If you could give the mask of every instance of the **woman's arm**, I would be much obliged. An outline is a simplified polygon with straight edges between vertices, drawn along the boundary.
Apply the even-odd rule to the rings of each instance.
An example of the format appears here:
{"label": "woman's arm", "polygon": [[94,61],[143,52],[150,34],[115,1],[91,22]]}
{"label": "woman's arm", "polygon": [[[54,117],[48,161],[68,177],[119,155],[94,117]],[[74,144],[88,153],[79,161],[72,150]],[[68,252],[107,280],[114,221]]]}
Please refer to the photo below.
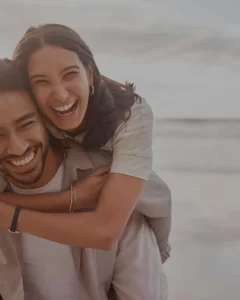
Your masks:
{"label": "woman's arm", "polygon": [[[85,247],[101,249],[109,249],[120,235],[137,203],[151,171],[152,163],[152,112],[144,102],[143,105],[139,104],[132,110],[131,119],[126,123],[126,127],[121,126],[121,130],[117,132],[114,138],[114,152],[111,170],[112,173],[108,175],[107,180],[100,195],[98,205],[95,212],[68,214],[48,214],[26,211],[21,212],[18,225],[19,230],[25,232],[44,238],[58,242]],[[9,226],[13,211],[8,207],[8,220],[1,226]],[[79,194],[78,182],[76,188]]]}
{"label": "woman's arm", "polygon": [[[24,208],[35,211],[48,212],[69,212],[70,200],[70,191],[68,191],[49,193],[40,194],[22,195],[11,193],[6,192],[0,195],[0,201],[8,204],[16,206],[18,205]],[[103,175],[109,171],[109,166],[105,166],[107,167],[102,167],[97,170],[83,179],[78,181],[77,185],[78,187],[76,210],[87,208],[91,208],[96,207],[96,201],[98,198],[104,184],[105,184],[108,175]]]}
{"label": "woman's arm", "polygon": [[[60,243],[84,247],[94,248],[106,250],[110,249],[123,230],[135,206],[139,196],[144,186],[144,181],[136,178],[118,174],[111,174],[103,189],[100,199],[100,204],[96,211],[87,213],[76,213],[72,214],[35,212],[24,209],[20,212],[17,229],[20,231]],[[0,225],[9,229],[14,212],[15,207],[0,202]]]}

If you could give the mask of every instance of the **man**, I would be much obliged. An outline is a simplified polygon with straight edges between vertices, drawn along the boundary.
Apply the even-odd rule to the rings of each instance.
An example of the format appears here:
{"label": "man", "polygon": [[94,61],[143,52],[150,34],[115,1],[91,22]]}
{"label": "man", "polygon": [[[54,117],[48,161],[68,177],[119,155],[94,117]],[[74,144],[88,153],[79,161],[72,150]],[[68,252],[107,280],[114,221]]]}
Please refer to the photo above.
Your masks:
{"label": "man", "polygon": [[[121,237],[114,247],[108,251],[103,251],[92,249],[83,249],[65,244],[67,238],[63,229],[62,235],[56,236],[54,226],[50,227],[47,222],[48,214],[22,210],[16,223],[18,230],[22,233],[14,235],[7,230],[11,225],[16,212],[15,207],[0,203],[0,294],[4,300],[24,299],[29,300],[66,300],[100,300],[109,299],[132,300],[166,300],[166,282],[156,240],[153,233],[146,223],[143,216],[137,212],[133,214]],[[77,173],[69,167],[73,161],[80,163],[80,169],[89,169],[95,167],[88,154],[82,149],[73,148],[67,149],[67,156],[54,148],[54,140],[50,140],[38,112],[21,79],[21,75],[10,61],[0,61],[0,166],[6,177],[11,191],[22,194],[48,193],[66,189],[77,178]],[[51,219],[56,221],[56,225],[61,219],[61,214],[51,214]],[[78,214],[67,214],[68,219],[76,219]],[[76,236],[78,231],[85,228],[76,228],[71,237]]]}

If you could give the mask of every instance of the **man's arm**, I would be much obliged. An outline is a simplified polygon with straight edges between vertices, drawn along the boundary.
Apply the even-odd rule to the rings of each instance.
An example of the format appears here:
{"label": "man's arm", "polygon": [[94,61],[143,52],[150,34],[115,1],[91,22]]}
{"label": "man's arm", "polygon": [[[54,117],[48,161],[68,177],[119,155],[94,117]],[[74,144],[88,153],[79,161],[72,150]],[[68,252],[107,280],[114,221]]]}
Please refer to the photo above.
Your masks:
{"label": "man's arm", "polygon": [[119,242],[118,254],[116,260],[112,285],[119,300],[167,300],[167,286],[166,277],[163,268],[159,251],[155,237],[153,233],[140,213],[134,212]]}

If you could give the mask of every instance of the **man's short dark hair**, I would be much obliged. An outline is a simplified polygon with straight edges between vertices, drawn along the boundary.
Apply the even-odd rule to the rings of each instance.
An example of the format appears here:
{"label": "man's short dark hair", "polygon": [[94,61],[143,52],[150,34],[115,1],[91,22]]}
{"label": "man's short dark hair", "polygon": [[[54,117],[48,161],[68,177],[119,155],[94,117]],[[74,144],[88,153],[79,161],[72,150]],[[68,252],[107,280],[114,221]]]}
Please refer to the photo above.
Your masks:
{"label": "man's short dark hair", "polygon": [[28,87],[27,80],[25,80],[23,75],[12,60],[8,59],[0,59],[0,92],[10,91],[27,90],[28,90]]}

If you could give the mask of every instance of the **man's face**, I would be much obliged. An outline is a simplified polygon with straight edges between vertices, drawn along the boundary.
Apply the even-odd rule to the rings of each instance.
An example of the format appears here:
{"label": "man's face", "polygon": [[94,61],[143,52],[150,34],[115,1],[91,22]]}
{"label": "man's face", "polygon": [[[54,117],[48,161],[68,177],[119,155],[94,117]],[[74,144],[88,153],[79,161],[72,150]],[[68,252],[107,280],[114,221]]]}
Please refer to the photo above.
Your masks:
{"label": "man's face", "polygon": [[38,181],[43,173],[45,160],[48,150],[48,136],[34,103],[26,91],[9,91],[7,92],[0,92],[0,170],[4,172],[12,183],[18,183],[22,185],[29,185]]}

